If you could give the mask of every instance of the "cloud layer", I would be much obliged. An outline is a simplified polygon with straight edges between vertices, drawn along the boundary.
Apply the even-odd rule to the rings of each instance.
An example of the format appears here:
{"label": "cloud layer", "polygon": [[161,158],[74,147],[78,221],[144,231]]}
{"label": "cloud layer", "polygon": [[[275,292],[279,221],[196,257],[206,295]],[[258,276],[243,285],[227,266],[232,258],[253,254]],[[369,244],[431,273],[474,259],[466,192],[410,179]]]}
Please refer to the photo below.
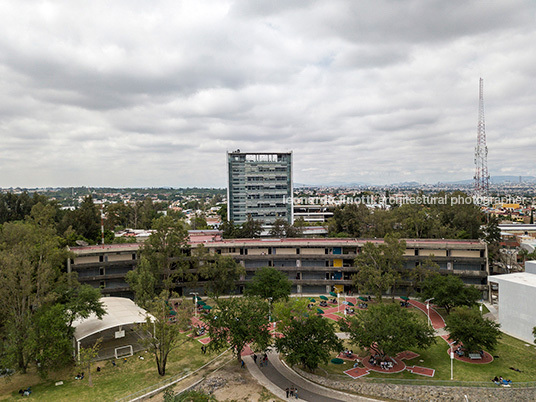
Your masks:
{"label": "cloud layer", "polygon": [[0,2],[0,187],[21,186],[226,186],[225,151],[239,148],[244,151],[294,151],[294,181],[304,183],[355,182],[387,183],[410,180],[432,182],[472,178],[478,107],[478,79],[484,77],[490,174],[536,175],[536,45],[536,3],[526,0],[487,2],[458,0],[368,1],[151,1],[64,1]]}

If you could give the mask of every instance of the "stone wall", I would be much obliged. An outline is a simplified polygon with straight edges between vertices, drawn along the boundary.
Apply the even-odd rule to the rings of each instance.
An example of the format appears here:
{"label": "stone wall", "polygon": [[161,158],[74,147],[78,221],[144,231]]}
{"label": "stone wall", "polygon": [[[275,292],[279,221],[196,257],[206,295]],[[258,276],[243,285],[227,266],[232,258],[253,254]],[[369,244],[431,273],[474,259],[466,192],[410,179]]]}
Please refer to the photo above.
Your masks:
{"label": "stone wall", "polygon": [[479,388],[473,387],[422,386],[418,385],[411,385],[380,383],[374,383],[355,381],[340,381],[329,379],[309,373],[303,371],[296,367],[292,368],[299,374],[312,381],[319,384],[342,391],[348,391],[365,396],[376,397],[399,401],[468,401],[472,402],[505,401],[536,401],[536,388],[520,388],[486,387]]}

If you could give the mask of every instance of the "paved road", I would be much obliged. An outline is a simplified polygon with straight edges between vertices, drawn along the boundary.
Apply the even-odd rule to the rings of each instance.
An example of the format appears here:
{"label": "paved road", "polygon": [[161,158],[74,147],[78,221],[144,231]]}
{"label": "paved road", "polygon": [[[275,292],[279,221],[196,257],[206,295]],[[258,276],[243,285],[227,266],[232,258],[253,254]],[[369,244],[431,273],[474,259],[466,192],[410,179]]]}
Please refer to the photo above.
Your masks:
{"label": "paved road", "polygon": [[[347,402],[354,401],[375,401],[372,399],[344,393],[320,386],[305,379],[291,370],[280,361],[277,353],[273,352],[269,354],[269,361],[268,365],[261,368],[253,362],[253,360],[249,355],[245,360],[250,373],[263,385],[267,388],[274,394],[284,400],[287,400],[285,389],[288,387],[294,387],[298,388],[299,401],[322,402],[338,402],[343,401]],[[296,401],[296,398],[287,398],[291,401]]]}

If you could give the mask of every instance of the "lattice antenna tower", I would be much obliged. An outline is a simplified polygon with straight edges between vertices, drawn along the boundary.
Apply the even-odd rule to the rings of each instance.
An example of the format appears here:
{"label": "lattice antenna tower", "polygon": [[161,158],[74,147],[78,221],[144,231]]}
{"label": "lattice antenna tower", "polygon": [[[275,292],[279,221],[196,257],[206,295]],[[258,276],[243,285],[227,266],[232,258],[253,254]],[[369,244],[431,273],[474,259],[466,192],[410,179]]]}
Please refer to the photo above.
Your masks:
{"label": "lattice antenna tower", "polygon": [[477,130],[477,144],[475,148],[475,164],[474,189],[475,196],[480,197],[486,197],[489,193],[489,178],[487,162],[487,158],[488,150],[486,142],[484,110],[483,91],[483,79],[480,77],[479,92],[479,114]]}

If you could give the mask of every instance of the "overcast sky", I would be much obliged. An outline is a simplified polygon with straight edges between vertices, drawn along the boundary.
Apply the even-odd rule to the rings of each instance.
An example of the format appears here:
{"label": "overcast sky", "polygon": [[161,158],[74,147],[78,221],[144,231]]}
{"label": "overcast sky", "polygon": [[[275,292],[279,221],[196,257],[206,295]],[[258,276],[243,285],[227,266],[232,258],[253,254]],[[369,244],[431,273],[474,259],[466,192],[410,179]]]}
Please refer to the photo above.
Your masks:
{"label": "overcast sky", "polygon": [[472,178],[474,171],[473,156],[477,133],[479,77],[483,77],[490,174],[495,175],[536,175],[536,1],[499,0],[495,1],[442,0],[298,1],[285,0],[205,1],[120,1],[25,1],[9,0],[0,2],[0,187],[89,186],[226,186],[226,151],[293,151],[295,183],[367,182],[380,184],[404,181],[434,182]]}

